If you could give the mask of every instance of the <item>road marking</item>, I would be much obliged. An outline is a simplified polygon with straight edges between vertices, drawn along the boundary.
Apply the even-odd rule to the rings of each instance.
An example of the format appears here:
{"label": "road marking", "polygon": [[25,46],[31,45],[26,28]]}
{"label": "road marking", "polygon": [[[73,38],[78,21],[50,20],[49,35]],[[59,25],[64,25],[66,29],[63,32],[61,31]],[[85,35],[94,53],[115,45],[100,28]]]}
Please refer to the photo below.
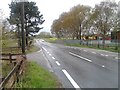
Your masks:
{"label": "road marking", "polygon": [[80,88],[78,85],[69,74],[65,69],[62,70],[63,72],[66,76],[73,86],[75,88]]}
{"label": "road marking", "polygon": [[42,50],[42,49],[38,51],[39,52],[43,51]]}
{"label": "road marking", "polygon": [[52,56],[50,53],[49,56]]}
{"label": "road marking", "polygon": [[51,58],[55,60],[55,58],[53,57]]}
{"label": "road marking", "polygon": [[94,54],[96,54],[96,52],[91,52]]}
{"label": "road marking", "polygon": [[101,56],[106,56],[103,54],[101,54]]}
{"label": "road marking", "polygon": [[56,62],[56,63],[59,67],[61,64],[57,61]]}
{"label": "road marking", "polygon": [[42,48],[46,51],[47,51],[44,47]]}
{"label": "road marking", "polygon": [[48,67],[50,72],[54,72],[51,65],[49,61],[46,57],[44,53],[42,51],[42,54],[47,62]]}
{"label": "road marking", "polygon": [[85,60],[89,62],[92,62],[92,60],[88,59],[78,55],[71,52],[68,53],[70,54],[80,58]]}
{"label": "road marking", "polygon": [[115,57],[115,59],[120,59],[119,57]]}
{"label": "road marking", "polygon": [[104,55],[107,56],[109,55]]}
{"label": "road marking", "polygon": [[87,50],[83,50],[86,52],[87,52]]}
{"label": "road marking", "polygon": [[50,53],[48,52],[47,52],[48,54]]}
{"label": "road marking", "polygon": [[103,64],[102,67],[105,67]]}

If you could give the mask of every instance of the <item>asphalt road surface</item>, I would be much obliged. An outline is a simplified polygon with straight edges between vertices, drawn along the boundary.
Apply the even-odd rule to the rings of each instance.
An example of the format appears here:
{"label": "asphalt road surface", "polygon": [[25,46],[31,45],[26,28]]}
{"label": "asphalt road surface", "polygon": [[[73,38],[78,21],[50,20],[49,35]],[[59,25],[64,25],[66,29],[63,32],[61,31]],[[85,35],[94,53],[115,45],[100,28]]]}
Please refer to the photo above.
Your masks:
{"label": "asphalt road surface", "polygon": [[[37,47],[41,47],[41,50],[37,52],[37,55],[39,56],[34,56],[40,58],[45,58],[45,60],[43,64],[47,64],[50,71],[56,74],[56,75],[60,81],[63,85],[64,88],[118,88],[118,54],[116,53],[100,50],[91,49],[85,48],[72,47],[68,46],[64,46],[62,45],[49,43],[39,39],[35,39]],[[42,53],[42,57],[41,57],[40,53],[40,52]]]}

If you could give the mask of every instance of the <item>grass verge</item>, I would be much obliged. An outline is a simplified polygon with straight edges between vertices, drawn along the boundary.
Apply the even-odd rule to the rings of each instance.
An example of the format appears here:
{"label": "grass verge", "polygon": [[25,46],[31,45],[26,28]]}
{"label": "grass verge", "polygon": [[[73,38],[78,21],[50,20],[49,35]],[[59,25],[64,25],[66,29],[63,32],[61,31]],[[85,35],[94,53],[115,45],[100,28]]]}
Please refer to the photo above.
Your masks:
{"label": "grass verge", "polygon": [[33,45],[27,50],[26,51],[27,55],[29,53],[36,52],[40,50],[40,48],[34,45]]}
{"label": "grass verge", "polygon": [[39,66],[41,65],[39,65],[35,62],[30,61],[32,62],[27,62],[26,68],[26,72],[25,73],[22,77],[22,82],[18,82],[17,84],[17,88],[59,88],[60,86],[60,84],[57,80],[54,75],[41,67]]}
{"label": "grass verge", "polygon": [[113,52],[117,52],[118,53],[119,52],[120,54],[120,47],[118,47],[118,50],[115,50],[115,47],[111,47],[101,48],[103,47],[98,48],[97,46],[89,46],[77,44],[65,44],[65,46],[73,46],[77,47],[90,48],[96,49],[109,51]]}
{"label": "grass verge", "polygon": [[52,43],[56,43],[55,40],[56,42],[57,38],[44,38],[45,41]]}

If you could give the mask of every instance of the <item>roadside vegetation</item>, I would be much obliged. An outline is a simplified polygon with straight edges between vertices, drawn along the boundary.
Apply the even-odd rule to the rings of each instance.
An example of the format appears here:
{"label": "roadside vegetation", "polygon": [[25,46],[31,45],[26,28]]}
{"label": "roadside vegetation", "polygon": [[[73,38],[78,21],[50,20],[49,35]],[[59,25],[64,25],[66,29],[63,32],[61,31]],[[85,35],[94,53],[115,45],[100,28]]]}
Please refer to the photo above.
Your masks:
{"label": "roadside vegetation", "polygon": [[58,82],[56,76],[52,73],[48,71],[41,67],[39,66],[41,65],[39,65],[35,62],[30,61],[32,62],[27,62],[25,73],[22,77],[22,82],[18,82],[16,86],[18,88],[57,88],[61,87],[60,83]]}
{"label": "roadside vegetation", "polygon": [[85,48],[89,48],[96,49],[109,51],[114,52],[120,53],[120,47],[118,47],[117,51],[116,48],[115,50],[116,46],[108,46],[105,48],[102,47],[104,46],[99,46],[99,49],[97,45],[92,45],[90,46],[77,44],[66,44],[64,45],[69,46],[79,47],[83,48],[81,47]]}
{"label": "roadside vegetation", "polygon": [[[73,40],[77,40],[86,41],[95,40],[97,41],[102,40],[102,49],[100,46],[100,49],[108,50],[112,51],[119,51],[119,46],[115,46],[115,45],[108,47],[106,47],[106,43],[105,40],[111,40],[113,44],[114,43],[120,42],[120,14],[119,7],[118,3],[110,1],[101,1],[100,3],[95,5],[95,7],[91,7],[86,5],[83,5],[79,4],[73,7],[67,12],[63,12],[59,17],[59,18],[54,20],[51,27],[51,33],[59,39],[65,38],[67,39],[72,38]],[[69,45],[76,46],[85,46],[81,44],[83,43],[81,41],[80,45],[73,45],[73,43],[72,43]],[[88,47],[96,48],[96,47],[89,45],[85,45]],[[114,49],[115,47],[115,50]]]}
{"label": "roadside vegetation", "polygon": [[56,38],[42,38],[46,41],[52,43],[56,43],[56,40],[59,40]]}
{"label": "roadside vegetation", "polygon": [[32,45],[26,52],[27,54],[39,51],[40,49],[40,48],[34,45]]}
{"label": "roadside vegetation", "polygon": [[[119,45],[117,45],[117,49],[116,50],[116,45],[106,45],[106,46],[104,49],[102,45],[97,46],[99,45],[97,44],[95,44],[89,45],[77,43],[78,44],[74,44],[70,43],[72,44],[65,42],[67,41],[64,41],[69,39],[64,39],[50,38],[44,38],[45,41],[52,43],[55,43],[62,44],[58,42],[62,42],[63,45],[67,46],[71,46],[85,48],[91,48],[96,49],[109,51],[114,52],[119,52],[120,54],[120,49]],[[71,38],[71,40],[72,40],[72,39]]]}

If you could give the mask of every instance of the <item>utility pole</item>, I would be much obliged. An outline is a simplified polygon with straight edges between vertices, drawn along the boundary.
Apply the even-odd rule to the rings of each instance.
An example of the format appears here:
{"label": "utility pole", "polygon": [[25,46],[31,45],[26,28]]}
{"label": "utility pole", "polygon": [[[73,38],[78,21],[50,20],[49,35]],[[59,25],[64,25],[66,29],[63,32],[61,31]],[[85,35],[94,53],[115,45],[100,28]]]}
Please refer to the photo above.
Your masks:
{"label": "utility pole", "polygon": [[19,2],[20,3],[21,1],[21,17],[20,15],[21,19],[21,31],[22,43],[21,44],[22,54],[25,54],[25,37],[24,24],[24,2],[28,0],[10,0],[13,2]]}
{"label": "utility pole", "polygon": [[22,38],[22,53],[25,54],[25,38],[24,25],[24,2],[25,1],[21,2],[21,32],[22,36],[21,34]]}

